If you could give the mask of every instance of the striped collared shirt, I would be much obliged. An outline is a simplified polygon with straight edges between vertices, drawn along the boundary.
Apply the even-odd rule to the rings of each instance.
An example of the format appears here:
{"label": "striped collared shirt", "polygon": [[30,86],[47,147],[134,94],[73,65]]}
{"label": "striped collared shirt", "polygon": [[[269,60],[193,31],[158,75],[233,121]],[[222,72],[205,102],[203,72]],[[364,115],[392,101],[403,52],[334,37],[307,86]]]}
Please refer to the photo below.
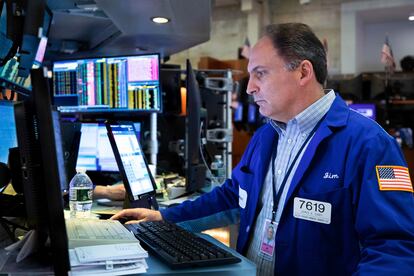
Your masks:
{"label": "striped collared shirt", "polygon": [[[272,162],[270,162],[269,167],[261,193],[261,199],[258,204],[260,212],[256,220],[255,226],[247,256],[251,260],[256,263],[258,275],[274,275],[274,263],[275,257],[271,258],[265,256],[260,250],[261,241],[263,234],[263,229],[266,219],[271,220],[273,204],[272,183],[273,174],[275,175],[276,191],[278,191],[288,169],[303,143],[309,134],[315,126],[327,112],[335,99],[334,91],[330,90],[327,94],[314,103],[285,124],[271,120],[270,123],[278,133],[277,155],[274,164],[273,173],[271,166]],[[301,158],[306,149],[306,145],[295,164],[288,178],[280,199],[275,220],[278,225],[283,207],[291,181]]]}

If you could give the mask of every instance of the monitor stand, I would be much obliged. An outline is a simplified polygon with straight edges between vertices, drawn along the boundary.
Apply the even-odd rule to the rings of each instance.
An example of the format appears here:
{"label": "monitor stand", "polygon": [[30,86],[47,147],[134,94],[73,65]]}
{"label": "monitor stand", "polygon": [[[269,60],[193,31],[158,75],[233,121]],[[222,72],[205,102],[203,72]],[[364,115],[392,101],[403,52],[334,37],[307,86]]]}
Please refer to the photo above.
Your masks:
{"label": "monitor stand", "polygon": [[138,200],[131,201],[128,196],[127,194],[124,201],[123,209],[132,208],[144,208],[158,210],[159,208],[158,203],[156,200],[155,195],[148,196],[144,196],[142,197]]}

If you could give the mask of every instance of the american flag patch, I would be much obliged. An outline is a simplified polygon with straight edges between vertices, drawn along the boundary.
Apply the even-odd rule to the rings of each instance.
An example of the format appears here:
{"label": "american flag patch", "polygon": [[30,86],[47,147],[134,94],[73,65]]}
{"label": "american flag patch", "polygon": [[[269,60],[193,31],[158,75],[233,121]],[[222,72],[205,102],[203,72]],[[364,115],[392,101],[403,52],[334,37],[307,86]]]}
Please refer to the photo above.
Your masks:
{"label": "american flag patch", "polygon": [[376,171],[380,190],[385,191],[406,191],[413,192],[413,188],[408,170],[408,168],[399,166],[376,166]]}

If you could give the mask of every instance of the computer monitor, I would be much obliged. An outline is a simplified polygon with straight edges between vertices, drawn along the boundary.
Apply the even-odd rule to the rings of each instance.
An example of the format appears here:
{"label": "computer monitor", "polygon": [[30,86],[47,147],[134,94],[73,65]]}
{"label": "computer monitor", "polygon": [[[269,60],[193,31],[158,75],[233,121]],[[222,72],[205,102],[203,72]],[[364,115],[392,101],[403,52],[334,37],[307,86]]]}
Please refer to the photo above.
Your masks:
{"label": "computer monitor", "polygon": [[37,231],[38,256],[44,260],[52,263],[56,275],[66,275],[70,268],[68,253],[68,244],[63,211],[63,204],[62,191],[67,187],[61,140],[59,112],[52,110],[48,84],[42,69],[31,70],[31,76],[33,88],[29,98],[15,105],[15,115],[17,135],[22,174],[23,190],[28,219],[31,227]]}
{"label": "computer monitor", "polygon": [[159,78],[159,54],[148,54],[146,55],[110,57],[102,57],[91,59],[81,59],[73,60],[55,61],[53,65],[54,91],[54,105],[59,106],[59,110],[64,113],[105,113],[107,114],[131,112],[161,112],[162,105]]}
{"label": "computer monitor", "polygon": [[186,118],[186,128],[185,151],[186,188],[186,192],[195,192],[200,190],[205,185],[206,177],[206,166],[201,162],[200,153],[201,127],[201,111],[202,107],[201,102],[201,97],[199,87],[193,70],[190,61],[187,59],[186,70],[186,78],[187,100],[186,109],[187,107]]}
{"label": "computer monitor", "polygon": [[[111,145],[107,135],[107,130],[104,123],[81,123],[81,132],[76,169],[79,170],[103,172],[117,172],[119,171],[117,163],[111,147]],[[133,123],[136,136],[140,138],[141,127],[141,123],[137,122]]]}
{"label": "computer monitor", "polygon": [[48,38],[44,36],[43,35],[40,39],[39,45],[35,56],[33,64],[33,68],[38,68],[42,65],[45,54],[46,51]]}
{"label": "computer monitor", "polygon": [[156,192],[156,185],[147,163],[145,157],[138,140],[133,124],[121,124],[108,122],[106,125],[108,137],[120,171],[129,200],[132,206],[136,207],[140,206],[133,203],[143,202],[145,207],[150,208],[152,205],[156,210],[158,206],[154,197]]}
{"label": "computer monitor", "polygon": [[44,15],[43,19],[42,30],[40,37],[40,39],[34,59],[33,64],[33,68],[37,68],[41,66],[43,62],[46,51],[49,33],[50,27],[52,20],[53,15],[50,9],[46,6]]}
{"label": "computer monitor", "polygon": [[0,116],[1,120],[0,127],[0,162],[7,164],[8,162],[9,149],[12,148],[17,147],[17,140],[15,123],[14,112],[14,102],[8,101],[0,100]]}
{"label": "computer monitor", "polygon": [[31,90],[31,81],[29,76],[25,78],[18,75],[18,70],[19,64],[17,55],[8,61],[4,66],[0,67],[0,86],[5,87],[12,90],[12,91],[16,91],[22,94],[29,95]]}
{"label": "computer monitor", "polygon": [[357,103],[353,104],[350,104],[349,107],[359,113],[373,120],[376,120],[376,107],[374,103]]}

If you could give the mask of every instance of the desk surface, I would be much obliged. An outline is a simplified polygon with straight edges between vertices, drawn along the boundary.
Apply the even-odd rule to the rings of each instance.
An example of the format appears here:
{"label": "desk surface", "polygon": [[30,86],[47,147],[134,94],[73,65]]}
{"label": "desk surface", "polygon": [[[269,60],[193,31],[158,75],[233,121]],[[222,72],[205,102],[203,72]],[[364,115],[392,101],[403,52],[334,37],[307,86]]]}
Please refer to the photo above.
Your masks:
{"label": "desk surface", "polygon": [[[234,254],[243,260],[240,263],[234,264],[200,268],[192,268],[176,270],[172,270],[158,259],[150,254],[149,258],[146,258],[149,268],[146,274],[149,275],[164,275],[168,274],[179,275],[249,275],[256,275],[256,266],[250,261],[233,250],[229,249]],[[30,273],[31,274],[50,275],[52,272],[52,268],[44,264],[40,264],[33,260],[26,260],[22,263],[16,264],[15,261],[16,253],[8,254],[4,249],[0,249],[0,273],[4,273],[17,274],[21,275]],[[202,234],[203,237],[221,247],[228,248],[208,235]]]}

